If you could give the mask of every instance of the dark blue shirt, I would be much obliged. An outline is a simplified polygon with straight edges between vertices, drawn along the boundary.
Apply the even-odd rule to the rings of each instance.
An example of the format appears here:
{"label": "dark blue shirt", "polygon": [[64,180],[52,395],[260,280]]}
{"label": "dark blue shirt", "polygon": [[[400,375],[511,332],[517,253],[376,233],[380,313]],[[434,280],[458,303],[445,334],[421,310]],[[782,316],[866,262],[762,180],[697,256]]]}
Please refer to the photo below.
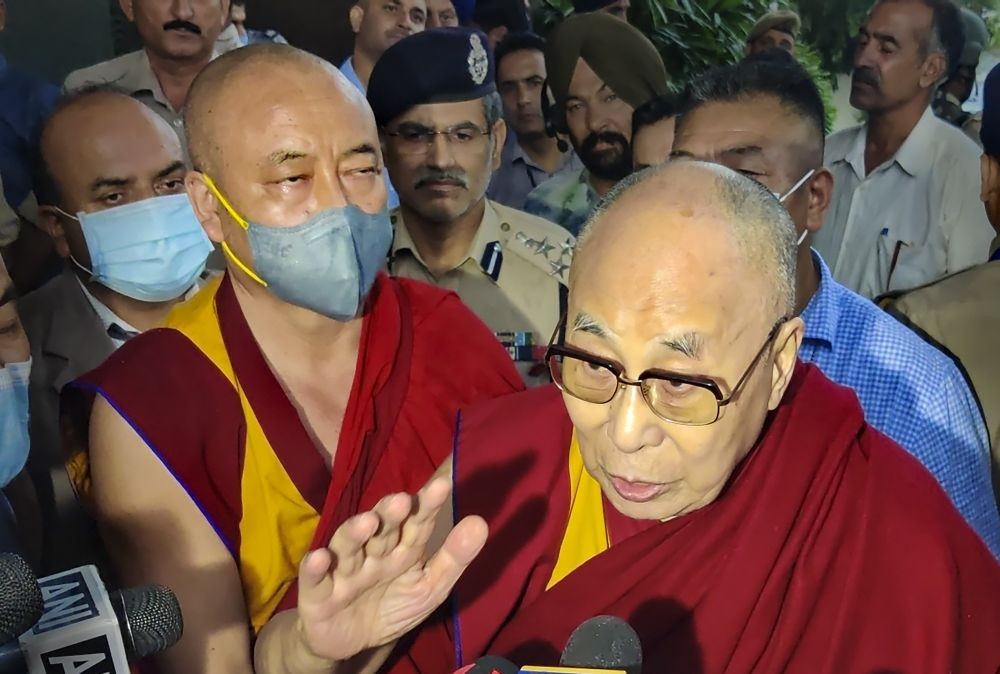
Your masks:
{"label": "dark blue shirt", "polygon": [[60,94],[59,88],[8,65],[5,58],[0,54],[0,173],[2,177],[4,196],[12,208],[17,209],[32,190],[38,142],[42,124],[53,108]]}

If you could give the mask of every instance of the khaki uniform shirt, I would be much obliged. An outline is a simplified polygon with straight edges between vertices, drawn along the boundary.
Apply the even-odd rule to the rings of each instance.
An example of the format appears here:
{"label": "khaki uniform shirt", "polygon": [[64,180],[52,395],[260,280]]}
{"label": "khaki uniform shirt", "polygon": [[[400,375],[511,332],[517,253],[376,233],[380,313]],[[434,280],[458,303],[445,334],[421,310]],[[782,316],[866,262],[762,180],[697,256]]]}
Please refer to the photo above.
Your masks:
{"label": "khaki uniform shirt", "polygon": [[175,110],[167,99],[150,65],[148,57],[144,48],[104,62],[72,72],[65,80],[64,90],[68,92],[91,85],[110,84],[123,89],[137,99],[145,104],[166,120],[179,136],[186,151],[186,139],[182,111]]}
{"label": "khaki uniform shirt", "polygon": [[576,240],[559,226],[517,210],[487,200],[483,219],[465,260],[455,268],[435,278],[418,253],[399,211],[393,211],[394,239],[388,262],[389,271],[394,275],[419,280],[455,291],[466,304],[506,345],[528,384],[541,384],[549,380],[542,363],[544,352],[564,309],[565,285]]}
{"label": "khaki uniform shirt", "polygon": [[1000,304],[996,301],[1000,293],[1000,261],[993,261],[972,268],[901,295],[887,302],[887,309],[908,323],[957,358],[967,374],[982,407],[991,438],[994,469],[994,488],[1000,501],[1000,367]]}

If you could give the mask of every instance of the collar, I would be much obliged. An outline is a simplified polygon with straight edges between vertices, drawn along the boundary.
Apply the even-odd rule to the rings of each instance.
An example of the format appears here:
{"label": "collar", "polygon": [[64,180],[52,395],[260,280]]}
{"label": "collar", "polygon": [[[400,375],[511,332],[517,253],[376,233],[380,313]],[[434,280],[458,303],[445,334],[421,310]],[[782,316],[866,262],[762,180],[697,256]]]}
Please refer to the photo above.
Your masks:
{"label": "collar", "polygon": [[[931,145],[934,141],[936,118],[930,105],[928,106],[889,164],[895,163],[910,176],[916,176],[921,170],[926,168]],[[847,151],[843,157],[834,157],[832,163],[843,160],[850,165],[859,180],[866,178],[865,165],[865,149],[867,137],[868,125],[859,126],[852,144],[848,146]]]}
{"label": "collar", "polygon": [[74,277],[82,289],[85,296],[97,315],[106,331],[110,331],[114,325],[123,332],[130,333],[139,333],[140,331],[117,315],[108,307],[94,296],[80,279],[74,275]]}
{"label": "collar", "polygon": [[144,48],[123,56],[123,71],[121,76],[115,84],[133,93],[144,92],[150,93],[157,102],[172,110],[172,106],[167,99],[151,67],[148,55]]}
{"label": "collar", "polygon": [[[504,151],[504,162],[511,164],[522,162],[531,168],[545,173],[549,173],[545,169],[537,164],[524,150],[518,141],[515,134],[511,133],[505,146]],[[568,151],[562,154],[560,165],[553,173],[557,173],[566,168],[573,160],[574,154],[572,151]]]}
{"label": "collar", "polygon": [[360,79],[353,65],[353,56],[350,56],[341,64],[340,69],[341,73],[362,93],[366,93],[365,88]]}
{"label": "collar", "polygon": [[[489,245],[501,241],[500,218],[490,201],[484,198],[485,204],[484,213],[476,234],[464,259],[455,268],[461,267],[470,259],[479,267],[479,262],[483,257]],[[401,208],[393,211],[394,229],[394,237],[390,257],[394,259],[399,251],[409,251],[426,270],[427,265],[420,255],[402,217]]]}
{"label": "collar", "polygon": [[833,345],[840,314],[839,292],[840,287],[833,278],[831,272],[822,258],[816,251],[812,249],[812,258],[819,271],[820,277],[818,288],[801,315],[805,324],[804,339],[824,342],[828,345]]}

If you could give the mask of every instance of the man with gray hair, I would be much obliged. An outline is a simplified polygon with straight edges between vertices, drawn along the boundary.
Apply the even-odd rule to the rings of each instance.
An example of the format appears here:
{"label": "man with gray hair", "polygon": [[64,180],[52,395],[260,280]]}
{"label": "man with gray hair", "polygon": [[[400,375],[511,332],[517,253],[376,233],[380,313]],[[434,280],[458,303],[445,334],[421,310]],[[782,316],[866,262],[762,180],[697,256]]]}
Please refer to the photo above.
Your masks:
{"label": "man with gray hair", "polygon": [[[797,359],[804,323],[794,315],[796,235],[791,217],[765,187],[723,167],[691,161],[643,171],[613,189],[583,234],[573,267],[564,336],[553,341],[546,356],[556,385],[486,402],[461,411],[451,457],[438,472],[453,476],[453,498],[435,508],[395,494],[348,523],[302,564],[298,616],[306,644],[314,655],[351,664],[373,672],[385,654],[366,650],[391,643],[429,615],[458,572],[448,630],[433,620],[399,654],[391,672],[450,672],[489,652],[521,664],[554,665],[573,630],[594,615],[618,616],[632,624],[640,642],[642,672],[782,672],[987,671],[999,660],[1000,567],[919,462],[867,424],[855,395]],[[604,652],[606,668],[640,671],[639,655]],[[455,527],[437,555],[425,562],[454,521]],[[280,645],[262,637],[257,651]],[[925,647],[927,633],[936,635],[933,650]]]}
{"label": "man with gray hair", "polygon": [[413,35],[390,47],[374,67],[367,94],[384,142],[386,166],[400,195],[400,208],[392,213],[395,235],[388,262],[390,273],[453,289],[505,345],[529,383],[548,382],[541,362],[545,346],[562,312],[565,280],[575,239],[557,225],[487,199],[486,191],[493,173],[499,166],[507,131],[495,82],[493,55],[482,32],[461,28],[440,28]]}

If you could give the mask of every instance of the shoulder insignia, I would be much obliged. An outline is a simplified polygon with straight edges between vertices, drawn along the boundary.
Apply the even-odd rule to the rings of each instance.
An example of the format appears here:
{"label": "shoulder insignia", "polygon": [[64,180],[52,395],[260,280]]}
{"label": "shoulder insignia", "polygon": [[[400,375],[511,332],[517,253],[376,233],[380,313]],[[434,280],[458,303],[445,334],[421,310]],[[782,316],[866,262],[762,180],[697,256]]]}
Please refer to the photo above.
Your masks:
{"label": "shoulder insignia", "polygon": [[514,238],[528,253],[527,257],[531,259],[537,256],[542,259],[537,261],[548,267],[547,272],[561,282],[566,282],[565,275],[572,261],[574,246],[572,239],[568,236],[562,241],[553,241],[548,236],[544,236],[540,239],[534,239],[523,231],[517,231]]}

